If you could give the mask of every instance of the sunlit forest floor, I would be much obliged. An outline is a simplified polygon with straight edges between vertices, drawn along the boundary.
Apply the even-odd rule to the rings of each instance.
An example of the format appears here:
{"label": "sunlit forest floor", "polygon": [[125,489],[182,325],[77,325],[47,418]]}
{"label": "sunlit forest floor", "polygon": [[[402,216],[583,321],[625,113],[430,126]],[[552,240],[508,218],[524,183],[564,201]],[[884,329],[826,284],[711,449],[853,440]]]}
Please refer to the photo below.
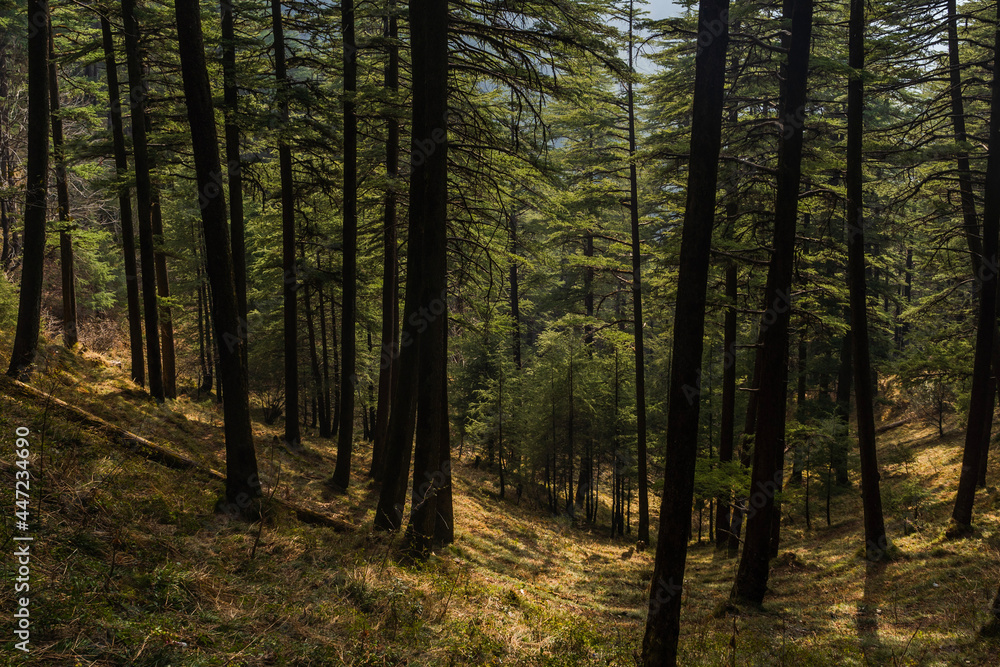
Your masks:
{"label": "sunlit forest floor", "polygon": [[[653,550],[633,551],[634,541],[607,538],[608,507],[597,529],[548,516],[528,489],[520,501],[499,499],[494,476],[474,466],[468,454],[454,466],[456,542],[419,567],[397,563],[394,539],[370,532],[377,494],[367,481],[368,450],[362,443],[355,457],[354,485],[347,496],[328,495],[320,484],[332,472],[336,444],[306,433],[304,452],[289,452],[277,444],[280,428],[256,423],[259,457],[268,496],[288,499],[359,526],[348,533],[298,523],[290,512],[276,505],[271,523],[249,525],[212,513],[222,485],[207,475],[170,470],[76,422],[49,404],[9,397],[0,390],[2,508],[14,514],[14,469],[10,463],[15,427],[30,427],[33,458],[32,652],[26,659],[5,640],[2,664],[73,665],[634,665],[642,634]],[[951,542],[943,538],[957,481],[963,433],[954,417],[943,438],[931,423],[917,420],[879,436],[887,526],[902,555],[884,566],[869,566],[861,557],[861,507],[857,483],[833,496],[828,527],[823,488],[814,477],[807,529],[803,490],[786,493],[782,551],[774,565],[764,611],[731,611],[724,606],[737,564],[704,543],[690,548],[681,643],[683,665],[999,665],[1000,643],[976,637],[1000,577],[1000,493],[992,485],[977,498],[975,536]],[[73,355],[50,345],[33,386],[214,469],[224,470],[221,409],[209,398],[188,395],[159,407],[124,379],[121,365],[95,354]],[[11,521],[4,521],[5,583],[0,591],[3,610],[14,609]]]}

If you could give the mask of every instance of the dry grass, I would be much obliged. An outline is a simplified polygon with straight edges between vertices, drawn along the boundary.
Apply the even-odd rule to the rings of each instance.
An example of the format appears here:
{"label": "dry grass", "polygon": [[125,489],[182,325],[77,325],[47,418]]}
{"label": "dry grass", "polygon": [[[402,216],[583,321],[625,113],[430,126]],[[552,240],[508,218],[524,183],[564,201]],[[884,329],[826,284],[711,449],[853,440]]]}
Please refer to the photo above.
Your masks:
{"label": "dry grass", "polygon": [[[398,563],[393,537],[369,533],[376,495],[365,479],[366,445],[359,443],[352,490],[345,496],[327,494],[320,483],[332,471],[335,444],[306,433],[304,452],[291,452],[274,443],[280,429],[254,424],[269,492],[348,518],[366,529],[343,536],[278,515],[266,526],[235,523],[210,511],[222,488],[208,479],[164,469],[62,419],[43,405],[26,405],[0,395],[0,434],[26,424],[35,435],[33,504],[41,519],[32,570],[33,665],[633,665],[643,629],[652,551],[627,553],[630,544],[543,514],[530,499],[500,501],[492,476],[461,461],[455,465],[456,542],[419,567]],[[944,541],[963,440],[958,430],[938,439],[936,428],[916,423],[884,434],[880,439],[887,523],[902,556],[883,566],[871,566],[859,557],[861,522],[857,486],[834,497],[831,527],[823,522],[820,492],[814,489],[812,531],[804,527],[801,493],[786,496],[782,556],[774,563],[765,610],[718,617],[714,612],[727,597],[736,563],[706,546],[691,545],[681,645],[683,665],[998,665],[1000,643],[976,637],[1000,575],[1000,494],[991,488],[978,499],[976,535],[964,540]],[[121,367],[96,354],[71,355],[51,346],[35,386],[218,469],[223,469],[221,411],[211,400],[187,396],[159,407],[123,378]],[[12,506],[12,471],[4,466],[0,504]],[[12,609],[12,587],[0,589],[2,608]],[[24,663],[5,649],[0,663]],[[909,518],[916,531],[903,536],[903,520]]]}

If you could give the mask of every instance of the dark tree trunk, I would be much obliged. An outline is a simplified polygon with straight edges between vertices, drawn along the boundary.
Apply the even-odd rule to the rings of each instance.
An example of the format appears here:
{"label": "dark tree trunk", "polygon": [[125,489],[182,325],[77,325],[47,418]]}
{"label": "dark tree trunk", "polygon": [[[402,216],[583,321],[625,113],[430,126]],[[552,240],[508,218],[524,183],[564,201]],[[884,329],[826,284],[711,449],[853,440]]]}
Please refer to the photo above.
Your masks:
{"label": "dark tree trunk", "polygon": [[410,197],[405,308],[400,339],[399,375],[390,413],[385,453],[385,474],[375,518],[376,529],[393,530],[401,527],[411,455],[414,471],[411,515],[406,542],[416,556],[426,553],[437,532],[449,527],[439,525],[450,518],[450,459],[441,457],[447,451],[446,338],[447,329],[446,276],[447,167],[447,0],[415,0],[409,5],[413,82]]}
{"label": "dark tree trunk", "polygon": [[[726,295],[727,305],[724,323],[724,342],[723,377],[719,458],[721,463],[731,462],[733,458],[735,425],[736,373],[736,345],[737,323],[736,315],[737,287],[737,268],[734,262],[726,266]],[[729,510],[731,499],[728,494],[717,499],[717,512],[715,526],[716,549],[725,549],[730,536],[730,515]]]}
{"label": "dark tree trunk", "polygon": [[[959,17],[957,13],[956,0],[948,0],[948,25],[949,77],[954,137],[959,149],[957,160],[960,198],[963,217],[963,228],[969,249],[974,278],[979,288],[983,288],[983,240],[977,217],[969,157],[965,147],[968,141],[966,128],[959,47],[958,26]],[[1000,371],[1000,334],[994,326],[992,354],[992,372],[985,397],[986,405],[976,410],[980,423],[967,431],[967,444],[971,430],[975,430],[979,440],[980,455],[977,461],[977,480],[980,486],[985,485],[986,464],[992,427],[993,406],[996,400],[996,378]],[[912,262],[912,251],[908,251],[908,277]],[[906,290],[908,300],[910,286],[908,278]],[[971,517],[971,504],[969,511]]]}
{"label": "dark tree trunk", "polygon": [[[8,116],[6,112],[6,104],[9,99],[9,43],[7,34],[0,34],[0,100],[5,100],[0,105],[0,150],[0,189],[6,189],[12,187],[11,166],[10,129],[8,123]],[[12,199],[0,193],[0,236],[2,236],[2,248],[0,248],[0,270],[9,270],[13,257],[13,242],[11,224],[13,220],[13,212]]]}
{"label": "dark tree trunk", "polygon": [[191,134],[197,181],[202,198],[201,214],[207,255],[208,276],[212,287],[214,306],[213,316],[219,355],[220,381],[224,395],[224,423],[226,447],[226,486],[225,511],[252,518],[260,511],[255,500],[261,493],[250,417],[247,374],[243,364],[245,339],[239,335],[239,311],[222,181],[213,103],[206,65],[198,0],[175,0],[178,41],[188,118]]}
{"label": "dark tree trunk", "polygon": [[238,106],[238,90],[236,68],[236,43],[233,6],[232,0],[220,0],[221,17],[224,111],[225,123],[224,127],[229,195],[229,210],[232,250],[239,315],[241,319],[241,335],[246,336],[248,309],[246,288],[245,229],[239,126],[237,122]]}
{"label": "dark tree trunk", "polygon": [[[993,403],[988,393],[990,381],[990,364],[992,360],[996,320],[998,241],[998,229],[1000,225],[1000,82],[994,69],[990,112],[988,145],[989,153],[984,190],[983,231],[983,255],[979,273],[980,303],[968,428],[956,501],[952,516],[957,525],[964,528],[971,526],[975,492],[983,452],[988,446],[989,432],[983,433],[992,419]],[[1000,65],[1000,49],[995,54],[995,67]]]}
{"label": "dark tree trunk", "polygon": [[[847,192],[848,262],[852,338],[853,342],[855,397],[861,465],[861,478],[867,559],[875,561],[883,560],[889,546],[885,531],[879,483],[880,474],[878,469],[873,406],[874,396],[868,332],[867,299],[863,195],[863,138],[864,86],[861,73],[864,67],[865,0],[851,0],[849,31],[849,63],[852,70],[848,85],[848,100],[847,121],[848,127],[846,177]],[[993,329],[987,326],[987,330],[991,335]],[[996,299],[992,297],[994,308]]]}
{"label": "dark tree trunk", "polygon": [[316,328],[309,286],[306,286],[303,290],[310,360],[310,368],[313,384],[313,404],[314,426],[323,424],[329,418],[324,412],[322,396],[323,388],[322,374],[320,364],[320,358],[317,343]]}
{"label": "dark tree trunk", "polygon": [[[853,345],[850,327],[841,340],[841,352],[836,391],[837,416],[841,424],[841,430],[833,445],[832,456],[836,485],[846,488],[850,483],[849,477],[847,441],[850,428],[850,401],[853,382]],[[845,318],[850,324],[850,314],[849,309],[845,309]]]}
{"label": "dark tree trunk", "polygon": [[60,112],[59,88],[54,49],[54,40],[50,26],[48,31],[49,55],[48,75],[53,159],[55,164],[55,174],[57,197],[60,245],[61,291],[63,313],[62,322],[63,343],[68,348],[72,348],[78,341],[78,332],[74,261],[72,232],[75,227],[70,216],[68,187],[62,118]]}
{"label": "dark tree trunk", "polygon": [[[301,446],[301,437],[299,421],[299,398],[297,293],[299,286],[296,259],[296,229],[294,205],[295,197],[291,153],[286,138],[279,134],[278,146],[282,217],[283,318],[283,347],[285,382],[285,427],[284,440],[288,447],[297,448]],[[289,123],[289,83],[286,73],[286,58],[281,0],[271,0],[272,25],[275,72],[283,132]]]}
{"label": "dark tree trunk", "polygon": [[[410,216],[420,216],[425,222],[421,247],[426,259],[421,302],[431,313],[425,334],[419,342],[421,355],[413,477],[414,496],[406,540],[411,552],[427,555],[431,538],[441,544],[453,542],[450,451],[447,388],[447,203],[448,29],[448,0],[412,0],[409,7],[411,33],[413,86],[412,153],[422,150],[426,157],[421,166],[414,163],[411,173]],[[426,491],[419,490],[426,484]]]}
{"label": "dark tree trunk", "polygon": [[[330,438],[333,434],[332,428],[329,356],[329,351],[326,318],[326,313],[323,284],[319,284],[318,289],[318,314],[319,318],[322,360],[321,397],[321,413],[324,417],[320,424],[320,436],[324,438]],[[317,269],[321,270],[320,253],[317,249],[316,257]]]}
{"label": "dark tree trunk", "polygon": [[16,331],[7,375],[25,381],[31,373],[39,339],[47,206],[49,121],[48,72],[48,6],[43,0],[27,0],[28,31],[27,50],[28,70],[26,191],[24,217],[23,256]]}
{"label": "dark tree trunk", "polygon": [[167,305],[170,295],[165,253],[163,252],[164,239],[161,209],[158,190],[154,189],[152,194],[151,207],[151,222],[156,250],[155,255],[155,265],[158,302],[162,304],[160,308],[160,325],[161,347],[164,394],[166,398],[176,399],[176,371],[174,337],[171,308]]}
{"label": "dark tree trunk", "polygon": [[[1000,80],[997,75],[997,70],[1000,65],[1000,33],[1000,6],[998,6],[994,37],[994,61],[988,146],[989,152],[986,180],[984,208],[984,230],[992,227],[994,237],[1000,224],[1000,149]],[[981,632],[984,636],[997,636],[1000,632],[1000,586],[991,606],[991,618]],[[994,271],[994,281],[996,276]]]}
{"label": "dark tree trunk", "polygon": [[147,85],[140,56],[139,27],[135,14],[135,0],[122,0],[122,8],[129,87],[129,99],[130,103],[140,249],[141,279],[150,396],[162,403],[165,397],[162,368],[159,332],[159,310],[158,306],[155,264],[155,248],[152,225],[152,188],[146,126]]}
{"label": "dark tree trunk", "polygon": [[[391,113],[387,113],[386,172],[389,183],[385,194],[383,224],[383,243],[382,314],[380,368],[378,383],[378,400],[374,427],[373,452],[370,476],[379,481],[383,480],[385,446],[393,388],[393,380],[397,366],[399,319],[397,302],[398,298],[397,205],[396,180],[398,176],[400,131],[398,119]],[[389,0],[384,33],[389,43],[384,85],[390,98],[394,100],[399,86],[399,55],[396,41],[398,34],[395,0]]]}
{"label": "dark tree trunk", "polygon": [[[138,272],[135,248],[135,235],[129,186],[120,182],[118,192],[126,291],[131,359],[131,374],[133,381],[142,386],[145,382],[141,313],[139,295]],[[109,20],[102,14],[101,23],[114,151],[116,172],[120,181],[127,177],[128,165],[121,109],[118,75],[113,36]]]}
{"label": "dark tree trunk", "polygon": [[700,33],[709,37],[707,45],[699,45],[696,67],[687,194],[680,255],[667,421],[667,457],[657,545],[642,653],[643,664],[649,666],[676,665],[683,582],[689,536],[699,429],[700,374],[703,346],[706,297],[712,230],[714,220],[728,41],[728,0],[701,0],[699,6]]}
{"label": "dark tree trunk", "polygon": [[353,447],[355,394],[357,383],[356,370],[357,235],[357,122],[355,98],[357,85],[357,64],[355,38],[355,17],[354,0],[342,0],[341,5],[344,58],[344,100],[343,104],[344,124],[343,134],[344,148],[344,162],[343,241],[342,329],[340,427],[338,433],[337,458],[334,474],[328,482],[329,487],[345,492],[349,485]]}
{"label": "dark tree trunk", "polygon": [[791,31],[780,113],[782,133],[779,140],[774,232],[774,244],[765,291],[765,309],[761,324],[761,361],[750,501],[753,511],[748,514],[745,543],[731,597],[756,605],[761,604],[767,588],[769,560],[773,547],[771,536],[776,492],[781,489],[787,390],[789,325],[791,305],[790,301],[800,181],[807,80],[812,27],[813,0],[786,0],[783,13]]}
{"label": "dark tree trunk", "polygon": [[516,216],[512,211],[509,216],[510,251],[512,256],[508,273],[509,281],[509,294],[512,325],[513,330],[511,334],[513,355],[515,366],[519,371],[522,367],[521,340],[521,324],[519,290],[518,263],[516,257],[518,250],[518,225]]}
{"label": "dark tree trunk", "polygon": [[[798,339],[796,365],[796,417],[801,422],[804,417],[803,406],[806,399],[806,375],[808,347],[806,337],[806,327],[804,323],[798,331]],[[804,464],[804,447],[800,447],[801,442],[794,447],[792,469],[789,480],[790,484],[798,485],[802,484],[802,468]]]}
{"label": "dark tree trunk", "polygon": [[[648,544],[650,540],[649,529],[646,406],[644,355],[644,324],[642,307],[641,242],[639,223],[638,181],[636,158],[636,139],[633,82],[630,75],[627,85],[630,169],[630,202],[633,314],[633,327],[634,337],[638,482],[639,507],[638,528],[638,539]],[[634,12],[634,2],[629,0],[629,74],[634,76],[634,38],[633,34]]]}

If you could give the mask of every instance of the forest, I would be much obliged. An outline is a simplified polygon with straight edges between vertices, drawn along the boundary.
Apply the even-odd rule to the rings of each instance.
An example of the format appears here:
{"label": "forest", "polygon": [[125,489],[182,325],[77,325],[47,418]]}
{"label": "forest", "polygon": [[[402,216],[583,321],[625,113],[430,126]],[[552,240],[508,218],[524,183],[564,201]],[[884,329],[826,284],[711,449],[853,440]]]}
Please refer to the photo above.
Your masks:
{"label": "forest", "polygon": [[0,427],[4,560],[5,665],[621,665],[1000,665],[1000,488],[989,466],[1000,373],[1000,3],[975,0],[838,1],[708,0],[269,0],[0,0]]}

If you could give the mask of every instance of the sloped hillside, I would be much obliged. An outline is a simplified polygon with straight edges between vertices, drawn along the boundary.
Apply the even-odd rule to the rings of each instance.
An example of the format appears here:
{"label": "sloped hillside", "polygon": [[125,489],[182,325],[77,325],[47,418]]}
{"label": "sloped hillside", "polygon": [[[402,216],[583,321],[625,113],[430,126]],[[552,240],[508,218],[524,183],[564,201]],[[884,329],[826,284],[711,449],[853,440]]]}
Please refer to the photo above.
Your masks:
{"label": "sloped hillside", "polygon": [[[307,437],[305,452],[289,452],[277,444],[276,429],[255,425],[272,520],[250,526],[211,512],[222,482],[200,468],[181,470],[150,460],[146,451],[75,417],[50,401],[25,397],[5,385],[0,395],[0,433],[9,454],[17,427],[30,428],[32,487],[31,641],[28,661],[8,643],[2,664],[71,665],[633,665],[642,633],[652,554],[541,511],[530,497],[500,501],[492,477],[466,460],[455,464],[457,542],[421,566],[397,562],[394,538],[369,532],[376,497],[364,476],[365,451],[356,457],[355,486],[347,496],[330,496],[321,487],[334,462],[333,442]],[[856,488],[831,498],[831,524],[827,527],[823,494],[811,490],[809,529],[804,520],[804,490],[790,490],[785,497],[786,525],[764,612],[726,610],[725,601],[736,564],[707,546],[692,547],[682,640],[685,665],[1000,665],[1000,643],[976,638],[1000,574],[1000,496],[993,487],[981,495],[977,535],[964,540],[944,541],[962,439],[956,429],[939,438],[936,427],[915,422],[883,434],[881,449],[887,522],[902,557],[883,566],[868,565],[859,557],[860,505]],[[159,407],[124,379],[118,366],[95,354],[73,355],[51,346],[34,387],[213,470],[224,469],[220,411],[210,398],[187,396]],[[347,531],[299,521],[289,503],[358,527]],[[3,456],[1,502],[13,516],[15,471],[10,454]],[[13,557],[4,558],[8,581],[0,591],[3,609],[14,610]],[[3,541],[11,554],[11,522],[4,522]]]}

